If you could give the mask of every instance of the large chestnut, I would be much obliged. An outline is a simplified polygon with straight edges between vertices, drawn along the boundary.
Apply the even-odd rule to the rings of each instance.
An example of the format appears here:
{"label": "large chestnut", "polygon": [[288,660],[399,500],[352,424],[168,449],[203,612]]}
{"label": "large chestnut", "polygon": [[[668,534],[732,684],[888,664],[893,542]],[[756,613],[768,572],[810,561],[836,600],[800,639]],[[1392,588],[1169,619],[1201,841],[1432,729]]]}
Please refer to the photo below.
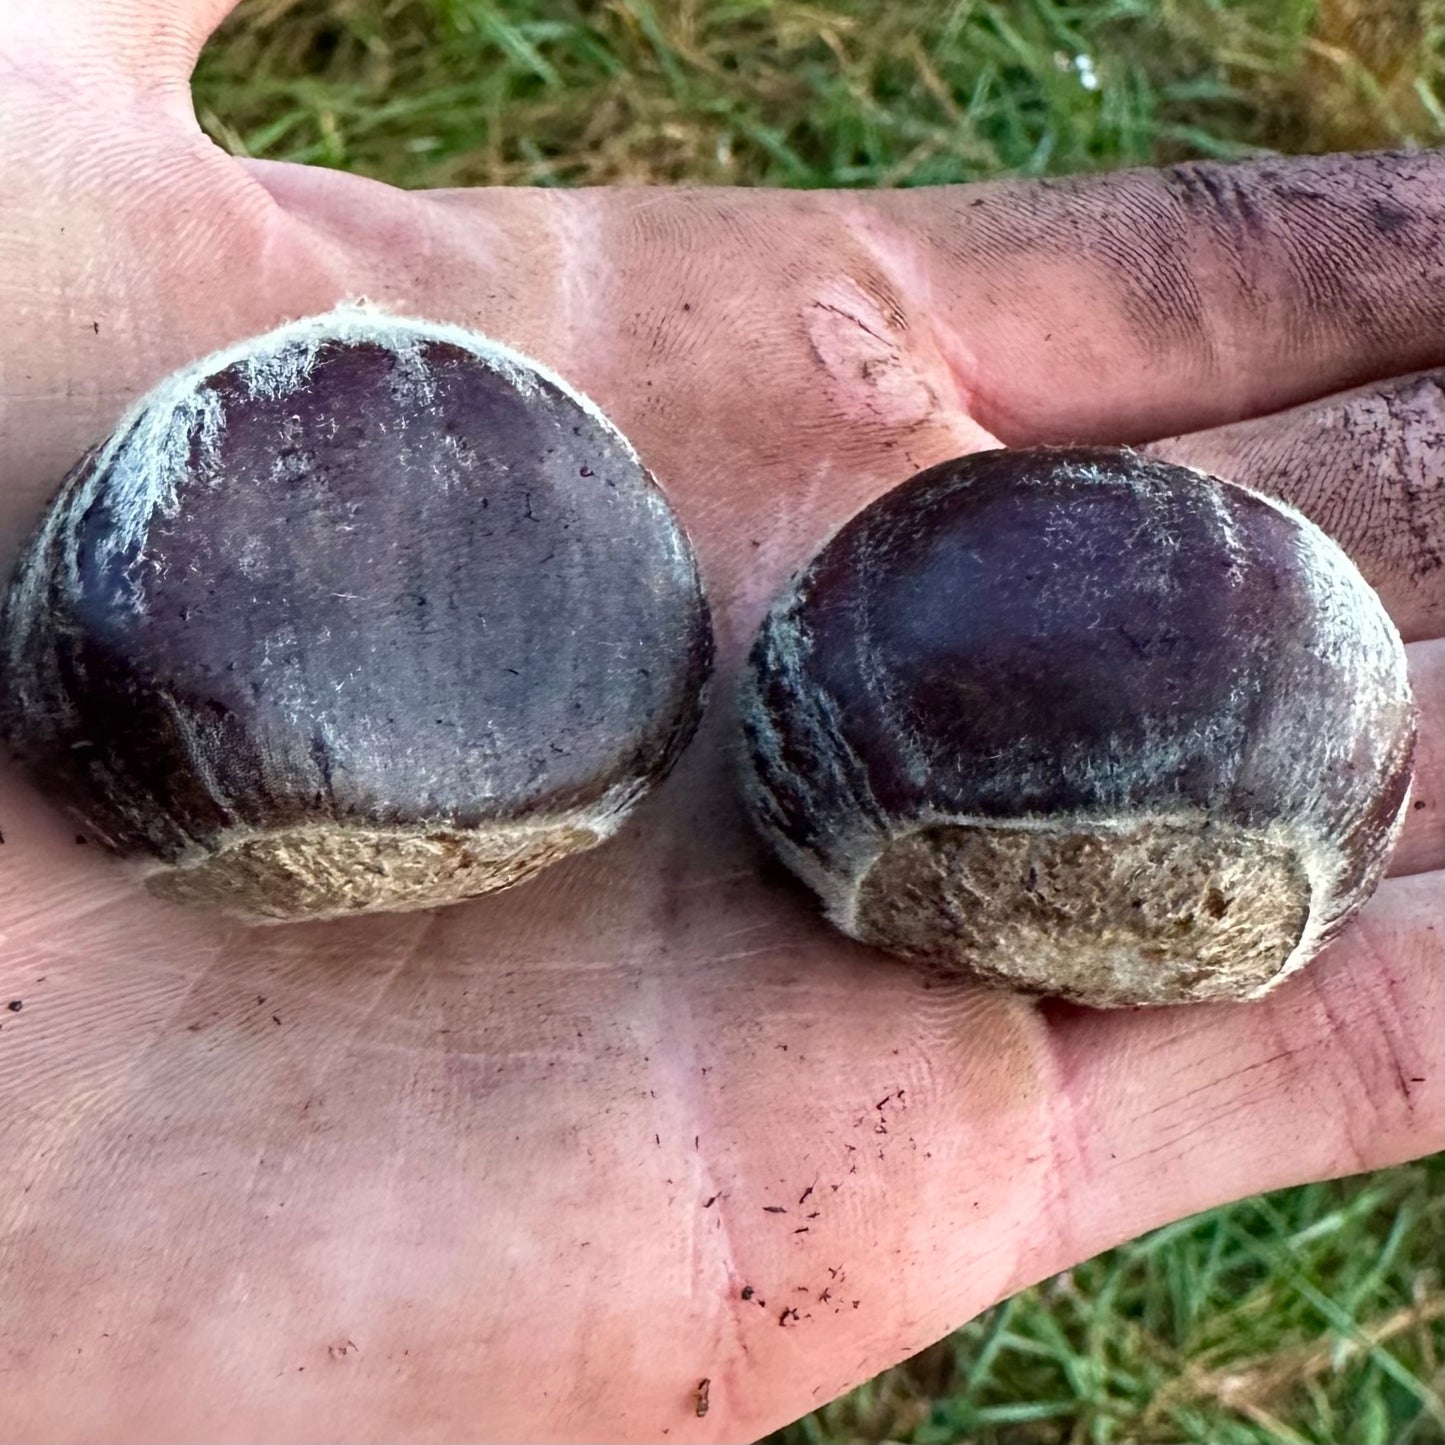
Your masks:
{"label": "large chestnut", "polygon": [[1406,807],[1416,724],[1402,643],[1379,600],[1340,547],[1298,512],[1238,485],[1120,449],[993,450],[931,468],[875,502],[839,530],[771,609],[752,650],[742,692],[746,790],[755,819],[784,860],[821,895],[828,917],[847,934],[895,953],[1027,991],[1104,1007],[1261,996],[1319,952],[1365,902],[1381,875]]}
{"label": "large chestnut", "polygon": [[678,519],[626,440],[591,403],[539,365],[464,329],[347,307],[246,341],[164,380],[68,477],[18,567],[3,622],[3,729],[22,765],[115,851],[149,860],[149,887],[164,896],[262,919],[288,919],[429,906],[512,885],[562,856],[605,839],[672,763],[695,727],[713,645],[694,556]]}

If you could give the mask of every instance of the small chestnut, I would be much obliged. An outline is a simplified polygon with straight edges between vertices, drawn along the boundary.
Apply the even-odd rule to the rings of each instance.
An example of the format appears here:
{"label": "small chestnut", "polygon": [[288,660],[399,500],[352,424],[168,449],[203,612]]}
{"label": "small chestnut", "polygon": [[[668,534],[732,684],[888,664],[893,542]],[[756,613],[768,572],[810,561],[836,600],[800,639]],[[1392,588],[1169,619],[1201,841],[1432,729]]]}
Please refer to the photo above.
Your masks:
{"label": "small chestnut", "polygon": [[1381,875],[1407,805],[1416,725],[1403,646],[1379,599],[1336,543],[1296,511],[1240,486],[1118,448],[993,450],[930,468],[868,506],[833,536],[771,609],[752,650],[742,689],[746,792],[757,824],[845,933],[898,954],[1018,989],[1104,1007],[1260,996],[1314,956],[1364,904]]}
{"label": "small chestnut", "polygon": [[264,920],[431,906],[512,885],[567,854],[602,841],[671,765],[696,727],[713,639],[694,556],[681,525],[629,444],[594,405],[536,363],[463,329],[348,306],[237,344],[164,380],[70,474],[17,567],[0,632],[4,734],[22,765],[116,852],[150,859],[147,886],[163,896]]}

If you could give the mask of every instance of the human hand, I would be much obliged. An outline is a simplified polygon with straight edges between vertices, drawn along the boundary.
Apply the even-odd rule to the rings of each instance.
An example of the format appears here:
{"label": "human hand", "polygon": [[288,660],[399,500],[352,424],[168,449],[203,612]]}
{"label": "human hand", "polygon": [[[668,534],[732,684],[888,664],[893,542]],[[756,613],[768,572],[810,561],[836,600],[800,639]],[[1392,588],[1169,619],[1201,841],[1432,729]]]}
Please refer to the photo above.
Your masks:
{"label": "human hand", "polygon": [[[0,997],[25,1003],[0,1017],[0,1437],[741,1439],[761,1434],[918,1348],[1004,1295],[1146,1228],[1250,1191],[1387,1164],[1439,1146],[1441,696],[1441,429],[1440,358],[1440,157],[1329,159],[906,193],[484,191],[410,195],[350,176],[225,158],[195,128],[184,77],[226,0],[13,0],[0,17],[0,302],[0,548],[7,565],[69,463],[152,381],[220,345],[349,296],[483,330],[542,360],[595,398],[639,447],[695,539],[713,604],[721,664],[708,720],[680,766],[617,840],[512,892],[431,914],[254,930],[155,903],[7,771],[0,775]],[[1379,589],[1406,638],[1424,719],[1416,793],[1389,882],[1328,956],[1261,1004],[1103,1015],[923,979],[835,934],[747,833],[730,782],[728,697],[737,661],[775,591],[836,523],[922,466],[997,442],[1157,440],[1161,451],[1290,498],[1332,531]]]}

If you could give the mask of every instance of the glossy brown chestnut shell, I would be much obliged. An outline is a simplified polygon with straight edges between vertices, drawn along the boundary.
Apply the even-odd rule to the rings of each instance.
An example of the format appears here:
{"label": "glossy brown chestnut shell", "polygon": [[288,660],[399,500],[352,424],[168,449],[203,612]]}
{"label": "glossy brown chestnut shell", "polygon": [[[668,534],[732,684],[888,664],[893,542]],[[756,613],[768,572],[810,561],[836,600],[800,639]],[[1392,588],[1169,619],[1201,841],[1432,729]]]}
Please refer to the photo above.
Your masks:
{"label": "glossy brown chestnut shell", "polygon": [[900,954],[1018,988],[1104,1007],[1260,996],[1315,955],[1365,902],[1382,874],[1407,801],[1416,724],[1402,643],[1376,595],[1335,542],[1296,511],[1229,482],[1120,449],[994,450],[928,469],[866,508],[829,541],[773,607],[753,647],[742,690],[746,790],[755,819],[784,860],[821,895],[828,917],[847,934]]}
{"label": "glossy brown chestnut shell", "polygon": [[70,475],[19,565],[3,625],[4,733],[23,766],[115,851],[153,860],[148,885],[165,896],[259,918],[299,918],[429,906],[514,884],[557,858],[603,840],[676,758],[697,723],[713,645],[694,555],[678,519],[626,440],[591,403],[535,363],[462,329],[345,308],[242,343],[162,382]]}

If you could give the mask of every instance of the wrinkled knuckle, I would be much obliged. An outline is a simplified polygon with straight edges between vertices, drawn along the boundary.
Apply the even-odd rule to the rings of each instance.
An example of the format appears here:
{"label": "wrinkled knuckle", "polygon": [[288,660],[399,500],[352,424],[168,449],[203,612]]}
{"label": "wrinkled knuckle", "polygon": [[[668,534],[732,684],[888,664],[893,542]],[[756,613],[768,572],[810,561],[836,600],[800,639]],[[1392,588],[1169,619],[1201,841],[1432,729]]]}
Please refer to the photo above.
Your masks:
{"label": "wrinkled knuckle", "polygon": [[1263,241],[1269,233],[1267,213],[1260,204],[1258,177],[1239,167],[1203,160],[1194,160],[1166,167],[1161,173],[1165,185],[1177,202],[1193,219],[1205,221],[1213,230],[1240,246],[1251,240]]}
{"label": "wrinkled knuckle", "polygon": [[1424,197],[1414,170],[1391,156],[1362,156],[1234,163],[1190,161],[1162,171],[1163,183],[1183,223],[1214,249],[1214,263],[1233,274],[1252,313],[1262,306],[1277,311],[1296,349],[1307,352],[1317,345],[1322,327],[1343,327],[1362,339],[1385,340],[1421,326],[1423,287],[1398,285],[1398,277],[1441,274],[1439,206]]}

